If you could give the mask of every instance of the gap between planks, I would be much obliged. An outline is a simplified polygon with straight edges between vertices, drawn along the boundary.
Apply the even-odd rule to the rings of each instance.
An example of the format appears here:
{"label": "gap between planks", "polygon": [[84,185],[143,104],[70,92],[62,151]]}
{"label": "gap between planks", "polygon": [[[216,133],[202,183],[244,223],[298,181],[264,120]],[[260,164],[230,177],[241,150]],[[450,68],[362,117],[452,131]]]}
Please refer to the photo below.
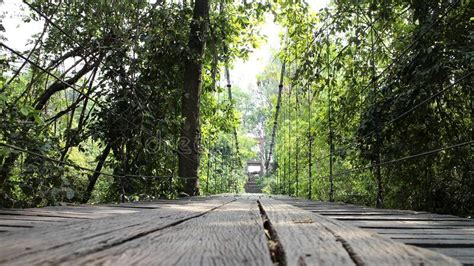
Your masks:
{"label": "gap between planks", "polygon": [[400,243],[373,233],[368,232],[348,224],[335,220],[274,200],[262,198],[260,202],[274,229],[285,253],[287,265],[319,265],[323,264],[342,265],[438,265],[459,265],[460,263],[454,259],[431,251]]}

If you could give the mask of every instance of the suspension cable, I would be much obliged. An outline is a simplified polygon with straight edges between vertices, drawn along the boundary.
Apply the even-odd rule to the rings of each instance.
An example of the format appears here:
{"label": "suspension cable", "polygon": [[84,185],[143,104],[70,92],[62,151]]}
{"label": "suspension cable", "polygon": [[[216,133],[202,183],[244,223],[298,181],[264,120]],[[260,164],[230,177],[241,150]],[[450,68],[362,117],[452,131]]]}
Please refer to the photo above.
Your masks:
{"label": "suspension cable", "polygon": [[[24,56],[15,50],[8,46],[2,42],[0,45],[4,47],[8,50],[42,71],[55,79],[59,82],[65,85],[70,88],[74,91],[80,94],[85,98],[95,103],[98,106],[107,109],[107,107],[93,98],[89,95],[83,92],[77,88],[75,84],[71,84],[64,80],[59,77],[38,64],[34,62],[30,59]],[[133,126],[132,130],[137,128],[141,126],[136,124],[124,117],[120,114],[112,110],[109,110],[110,113],[121,119],[130,125]],[[141,127],[140,129],[145,131],[149,131],[151,137],[155,135],[152,131],[147,128]],[[175,152],[180,153],[180,151],[173,148],[167,142],[163,142],[171,148]],[[183,156],[187,156],[183,154]],[[190,159],[192,158],[187,158]]]}
{"label": "suspension cable", "polygon": [[[328,27],[326,35],[326,59],[327,64],[325,68],[327,69],[327,79],[326,84],[328,92],[328,115],[329,137],[329,155],[333,154],[334,150],[333,137],[332,114],[332,93],[331,88],[332,90],[331,81],[331,67],[330,53],[331,51],[329,34],[330,36],[330,30]],[[334,201],[334,188],[333,165],[333,156],[329,156],[329,180],[330,184],[329,197],[329,201],[332,202]],[[329,16],[329,11],[327,15]]]}
{"label": "suspension cable", "polygon": [[353,172],[357,172],[374,168],[374,167],[390,165],[412,159],[420,157],[422,157],[441,152],[442,151],[449,150],[465,146],[474,144],[474,139],[469,141],[455,144],[423,152],[416,154],[405,156],[400,158],[382,162],[368,166],[365,167],[355,168],[339,172],[334,174],[336,176],[346,175],[351,173]]}
{"label": "suspension cable", "polygon": [[[378,22],[380,19],[381,21],[381,17],[376,18],[373,22],[369,24],[362,30],[358,32],[355,36],[355,38],[357,38],[364,32],[365,32],[369,29],[373,28],[376,22]],[[349,41],[338,53],[335,57],[331,60],[330,65],[332,64],[342,56],[344,51],[347,49],[351,46],[351,43]],[[407,7],[401,12],[399,13],[397,17],[401,17],[404,14],[409,10],[409,7]],[[323,72],[326,69],[327,65],[326,65],[318,71],[315,75],[316,76]],[[315,90],[312,97],[315,97],[316,92]],[[386,24],[382,26],[384,28],[387,24],[388,26],[388,21]],[[356,48],[358,46],[357,44]]]}
{"label": "suspension cable", "polygon": [[[65,30],[59,26],[49,18],[42,12],[37,8],[32,5],[25,0],[22,0],[25,4],[35,12],[42,17],[47,21],[55,28],[59,30],[62,34],[75,43],[82,49],[85,51],[89,50],[83,44],[74,37],[72,36]],[[114,69],[108,66],[101,60],[98,59],[101,59],[92,53],[90,53],[85,56],[90,56],[96,60],[98,60],[99,64],[102,64],[107,70],[112,71],[115,75],[120,76],[124,79],[125,82],[133,88],[135,86],[134,82],[130,81],[127,76],[122,76]],[[196,161],[188,156],[181,154],[183,156],[189,160],[196,162]],[[174,152],[180,153],[180,151],[178,150],[174,150]],[[156,3],[152,8],[154,9],[156,7]],[[145,104],[145,107],[149,108],[149,106]],[[139,127],[138,126],[132,123],[135,127]],[[184,130],[181,127],[180,130]]]}
{"label": "suspension cable", "polygon": [[[63,165],[69,166],[77,170],[81,170],[87,172],[98,174],[105,176],[123,178],[129,177],[146,178],[154,178],[159,179],[164,178],[168,178],[171,176],[161,176],[139,175],[133,175],[129,174],[125,175],[121,175],[111,174],[84,167],[65,161],[58,160],[53,158],[51,158],[42,154],[25,149],[18,146],[6,143],[0,142],[0,146],[2,146],[8,148],[34,156],[46,160]],[[188,177],[188,179],[197,179],[192,177]]]}
{"label": "suspension cable", "polygon": [[[398,61],[400,61],[402,57],[406,55],[410,48],[414,46],[423,36],[443,18],[450,13],[460,0],[456,0],[458,1],[449,6],[446,12],[445,12],[426,28],[414,41],[395,58],[393,62],[386,67],[368,83],[361,89],[359,93],[361,93],[376,81],[380,79],[381,75],[382,75]],[[365,138],[371,135],[377,131],[375,129],[363,136],[354,138],[351,142],[344,146],[342,148],[353,147],[355,142],[359,139],[360,140]],[[426,99],[428,101],[433,98],[444,92],[453,86],[450,85],[445,89]],[[472,72],[468,73],[470,74],[464,76],[459,80],[455,82],[451,85],[455,85],[458,82],[468,77]],[[315,161],[320,161],[333,155],[331,154],[319,158]],[[394,122],[400,118],[398,118],[388,123],[390,124]],[[388,76],[379,82],[381,82],[390,77]],[[415,109],[420,106],[416,106]],[[407,114],[403,114],[404,117]],[[425,102],[423,100],[423,105]]]}
{"label": "suspension cable", "polygon": [[[232,87],[230,79],[230,75],[228,66],[226,61],[225,69],[225,73],[227,82],[228,96],[232,112],[234,109],[234,107],[232,93],[231,87]],[[239,165],[241,167],[243,166],[240,155],[238,137],[237,128],[234,122],[233,124],[233,133],[234,135],[236,152]]]}
{"label": "suspension cable", "polygon": [[285,62],[283,62],[281,69],[280,78],[280,82],[278,88],[278,95],[275,113],[274,117],[274,121],[272,131],[271,139],[268,156],[267,156],[265,164],[265,168],[268,173],[269,168],[269,164],[272,156],[273,150],[273,148],[275,144],[275,139],[278,121],[279,112],[281,107],[281,96],[283,88],[283,78],[285,71]]}

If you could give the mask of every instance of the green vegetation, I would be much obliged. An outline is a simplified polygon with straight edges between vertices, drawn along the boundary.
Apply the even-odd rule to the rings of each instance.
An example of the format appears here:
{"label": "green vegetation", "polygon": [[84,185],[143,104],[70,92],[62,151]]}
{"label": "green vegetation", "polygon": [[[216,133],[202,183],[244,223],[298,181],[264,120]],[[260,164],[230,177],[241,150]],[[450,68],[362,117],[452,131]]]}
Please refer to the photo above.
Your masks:
{"label": "green vegetation", "polygon": [[[92,0],[57,3],[41,0],[23,3],[30,13],[23,21],[44,21],[43,32],[32,38],[32,49],[21,53],[3,44],[4,34],[0,31],[2,46],[0,54],[0,207],[46,206],[68,202],[103,202],[177,197],[180,192],[207,194],[242,191],[246,180],[245,162],[259,156],[253,135],[265,138],[265,156],[269,156],[275,112],[279,112],[272,161],[266,175],[259,182],[266,193],[283,194],[326,201],[331,200],[393,208],[402,208],[471,215],[474,209],[473,145],[472,44],[472,1],[367,1],[336,1],[320,11],[314,11],[303,1],[242,1],[155,1],[116,1],[112,6],[109,2]],[[265,38],[258,33],[266,14],[271,14],[285,32],[281,37],[282,49],[258,76],[258,92],[252,93],[238,87],[226,88],[225,71],[236,59],[252,57],[252,52]],[[282,64],[285,66],[280,110],[276,110]]]}
{"label": "green vegetation", "polygon": [[[286,77],[277,134],[276,160],[278,167],[275,172],[267,177],[267,191],[322,200],[332,200],[394,208],[402,208],[471,215],[474,209],[473,144],[472,31],[467,30],[473,24],[469,20],[473,7],[472,3],[441,1],[360,1],[355,6],[352,1],[338,1],[330,9],[314,14],[304,5],[283,5],[277,17],[288,30],[285,49],[278,54],[286,64]],[[276,83],[277,76],[272,65],[262,79]],[[270,135],[272,121],[268,120],[266,136]]]}
{"label": "green vegetation", "polygon": [[[24,21],[45,21],[43,33],[34,37],[35,47],[26,53],[16,54],[2,44],[0,109],[1,115],[0,136],[3,144],[1,148],[0,205],[20,207],[87,201],[92,191],[90,202],[146,199],[176,196],[180,186],[177,177],[177,152],[181,121],[181,98],[183,87],[184,68],[183,59],[194,57],[188,50],[188,38],[191,21],[193,5],[158,2],[154,4],[144,1],[118,1],[112,5],[106,1],[81,1],[54,4],[41,0],[25,2],[24,7],[31,11]],[[238,116],[225,97],[225,88],[215,85],[222,75],[221,70],[226,61],[230,65],[235,58],[246,57],[258,41],[253,35],[262,19],[266,6],[262,4],[243,5],[212,2],[210,9],[209,39],[203,61],[203,72],[201,114],[203,153],[211,148],[232,158],[213,158],[235,169],[237,157],[232,151],[231,133]],[[213,175],[209,191],[224,192],[229,186],[217,187],[227,181],[224,175]],[[235,173],[236,190],[243,187],[243,173]],[[208,180],[207,175],[201,174],[201,183]],[[99,171],[100,175],[76,166]],[[207,164],[205,155],[200,164]]]}

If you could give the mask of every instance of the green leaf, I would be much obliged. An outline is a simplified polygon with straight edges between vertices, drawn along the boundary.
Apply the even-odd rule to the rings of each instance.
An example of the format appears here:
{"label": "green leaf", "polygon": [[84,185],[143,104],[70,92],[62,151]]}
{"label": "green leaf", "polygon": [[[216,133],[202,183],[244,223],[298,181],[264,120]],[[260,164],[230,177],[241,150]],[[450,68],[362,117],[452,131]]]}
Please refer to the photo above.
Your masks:
{"label": "green leaf", "polygon": [[21,106],[19,110],[21,114],[25,115],[23,116],[28,116],[29,112],[29,108],[26,107],[28,106]]}

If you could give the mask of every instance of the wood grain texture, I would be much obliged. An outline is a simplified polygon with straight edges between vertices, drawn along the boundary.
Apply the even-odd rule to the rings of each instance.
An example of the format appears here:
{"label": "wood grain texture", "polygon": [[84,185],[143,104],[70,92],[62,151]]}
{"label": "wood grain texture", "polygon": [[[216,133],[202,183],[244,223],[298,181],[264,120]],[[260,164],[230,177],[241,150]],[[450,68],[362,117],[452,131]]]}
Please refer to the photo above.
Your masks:
{"label": "wood grain texture", "polygon": [[230,201],[230,199],[223,198],[213,200],[191,203],[185,206],[173,205],[159,209],[125,215],[121,215],[88,220],[55,226],[40,227],[31,230],[5,233],[1,236],[0,247],[0,264],[5,263],[16,265],[56,264],[93,253],[122,244],[145,235],[165,228],[203,214]]}
{"label": "wood grain texture", "polygon": [[416,228],[421,229],[425,228],[426,229],[459,229],[469,231],[474,231],[474,227],[473,223],[469,222],[453,221],[372,221],[355,220],[351,221],[346,222],[362,228],[410,228],[414,229]]}
{"label": "wood grain texture", "polygon": [[304,209],[323,215],[329,218],[336,219],[360,227],[364,230],[371,232],[378,233],[399,242],[426,248],[430,250],[454,257],[463,263],[474,264],[474,255],[471,242],[474,235],[474,231],[473,220],[445,214],[436,214],[420,211],[382,209],[378,209],[347,204],[316,202],[287,199],[285,201],[296,206],[303,206]]}
{"label": "wood grain texture", "polygon": [[378,228],[366,229],[369,231],[378,233],[383,234],[407,234],[416,236],[419,235],[434,235],[432,236],[441,235],[474,235],[474,232],[470,232],[461,227],[462,228],[450,229],[409,229],[411,228],[394,229]]}
{"label": "wood grain texture", "polygon": [[474,248],[470,247],[472,248],[434,248],[431,250],[444,254],[448,256],[456,257],[460,262],[466,265],[474,265]]}
{"label": "wood grain texture", "polygon": [[178,225],[145,236],[118,246],[68,262],[74,264],[101,264],[112,265],[116,264],[161,265],[272,265],[263,226],[262,220],[255,200],[238,199],[238,200],[223,206],[203,216],[190,220]]}
{"label": "wood grain texture", "polygon": [[[65,206],[50,206],[42,208],[14,209],[0,209],[0,218],[1,234],[11,231],[31,230],[33,228],[50,225],[54,222],[72,222],[87,219],[94,219],[118,215],[135,213],[141,211],[145,211],[149,209],[156,209],[171,205],[182,205],[194,202],[209,200],[217,196],[209,197],[191,197],[182,199],[168,200],[164,200],[160,199],[148,202],[137,202],[129,203],[107,204],[90,205],[84,204],[69,204]],[[13,222],[10,220],[18,220],[18,222]]]}
{"label": "wood grain texture", "polygon": [[[9,232],[20,231],[26,230],[24,229],[26,228],[18,227],[2,226],[0,226],[0,234],[5,234]],[[0,235],[0,239],[1,239],[1,235]]]}
{"label": "wood grain texture", "polygon": [[334,219],[351,221],[349,220],[372,221],[454,221],[463,222],[474,226],[474,222],[468,219],[457,217],[430,216],[426,215],[367,215],[350,215],[328,214],[324,216],[326,216]]}
{"label": "wood grain texture", "polygon": [[337,241],[333,234],[325,228],[325,226],[314,220],[313,214],[307,211],[274,200],[262,198],[260,202],[277,236],[277,239],[284,251],[284,255],[287,265],[355,265],[355,264],[341,243]]}
{"label": "wood grain texture", "polygon": [[[294,235],[298,235],[297,239],[303,239],[304,236],[309,237],[318,238],[320,234],[312,234],[306,230],[312,227],[323,228],[318,230],[320,232],[323,230],[331,232],[333,240],[336,238],[344,245],[346,253],[349,252],[353,261],[359,264],[374,265],[461,265],[456,260],[428,250],[406,245],[381,236],[377,234],[365,231],[346,223],[330,219],[320,215],[280,202],[269,199],[261,199],[262,204],[274,226],[282,243],[285,248],[285,252],[292,248],[291,243],[295,239]],[[292,220],[301,222],[291,224]],[[319,247],[317,245],[313,247],[313,251]],[[291,251],[297,254],[298,249]],[[295,258],[289,258],[294,262]],[[322,244],[326,245],[326,240]],[[336,264],[342,264],[338,262]]]}
{"label": "wood grain texture", "polygon": [[453,240],[459,239],[460,240],[474,240],[474,234],[448,234],[450,233],[442,234],[419,234],[401,233],[395,234],[385,233],[381,233],[381,235],[395,239],[433,239],[440,240],[444,239]]}
{"label": "wood grain texture", "polygon": [[[224,197],[197,197],[170,201],[166,200],[110,205],[93,205],[63,206],[21,210],[0,210],[0,259],[0,263],[9,265],[94,264],[227,265],[271,265],[270,250],[274,245],[274,239],[267,241],[257,200],[260,200],[284,250],[280,258],[284,256],[287,265],[352,265],[356,264],[381,265],[413,265],[417,264],[456,265],[456,262],[438,254],[412,246],[403,245],[402,242],[427,247],[458,258],[463,262],[474,261],[471,255],[474,233],[470,220],[452,216],[440,216],[420,212],[400,211],[394,213],[373,211],[369,208],[360,208],[360,212],[350,210],[359,207],[337,203],[318,203],[311,207],[311,202],[305,201],[305,210],[269,198],[260,194],[249,194],[239,195],[229,194]],[[349,222],[387,223],[394,227],[357,229]],[[309,211],[322,207],[329,218],[338,210],[336,217],[345,222],[327,218]],[[395,242],[374,233],[378,232],[401,242]],[[424,226],[429,225],[429,229],[417,228],[420,224]]]}

